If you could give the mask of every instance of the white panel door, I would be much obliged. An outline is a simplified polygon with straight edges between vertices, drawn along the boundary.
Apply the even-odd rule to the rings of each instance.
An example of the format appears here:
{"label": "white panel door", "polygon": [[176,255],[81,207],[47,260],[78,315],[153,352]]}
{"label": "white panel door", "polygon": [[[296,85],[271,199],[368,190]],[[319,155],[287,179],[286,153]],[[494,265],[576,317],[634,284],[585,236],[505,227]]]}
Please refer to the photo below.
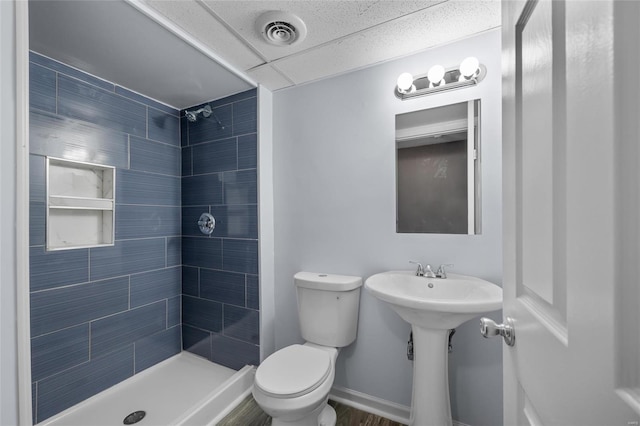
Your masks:
{"label": "white panel door", "polygon": [[640,420],[640,333],[639,308],[640,220],[639,89],[639,3],[622,1],[514,1],[503,1],[503,64],[504,316],[513,318],[516,338],[514,347],[504,345],[505,425],[637,425]]}

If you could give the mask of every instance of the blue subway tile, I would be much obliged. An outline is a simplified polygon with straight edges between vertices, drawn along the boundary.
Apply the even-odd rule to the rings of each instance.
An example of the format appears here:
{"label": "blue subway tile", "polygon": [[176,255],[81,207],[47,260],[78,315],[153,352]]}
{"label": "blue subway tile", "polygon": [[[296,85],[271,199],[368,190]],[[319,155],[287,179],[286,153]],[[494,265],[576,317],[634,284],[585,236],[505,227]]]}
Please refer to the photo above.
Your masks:
{"label": "blue subway tile", "polygon": [[205,330],[215,332],[219,332],[222,328],[222,304],[212,301],[184,295],[182,298],[182,323]]}
{"label": "blue subway tile", "polygon": [[34,154],[107,165],[123,168],[128,168],[128,162],[129,152],[127,135],[102,128],[67,118],[44,113],[31,111],[30,116],[30,152]]}
{"label": "blue subway tile", "polygon": [[37,384],[36,382],[32,382],[31,396],[32,402],[32,423],[35,425],[37,422],[36,412],[37,408]]}
{"label": "blue subway tile", "polygon": [[258,242],[254,240],[241,240],[225,239],[223,242],[223,268],[216,268],[229,271],[242,272],[257,275],[258,273]]}
{"label": "blue subway tile", "polygon": [[161,301],[104,318],[91,322],[91,355],[92,359],[133,343],[138,340],[152,335],[166,329],[166,301]]}
{"label": "blue subway tile", "polygon": [[80,364],[89,360],[89,324],[87,323],[81,325],[72,327],[31,339],[31,368],[32,380],[37,381],[72,367]]}
{"label": "blue subway tile", "polygon": [[257,204],[257,172],[254,168],[248,170],[225,172],[223,174],[224,198],[224,204]]}
{"label": "blue subway tile", "polygon": [[167,246],[166,251],[166,266],[169,267],[177,266],[181,265],[182,261],[182,237],[168,237],[166,242]]}
{"label": "blue subway tile", "polygon": [[130,99],[141,103],[177,117],[179,116],[179,110],[163,104],[159,102],[145,96],[132,91],[120,86],[116,85],[115,88],[115,93]]}
{"label": "blue subway tile", "polygon": [[109,82],[91,75],[72,67],[39,54],[35,52],[31,51],[29,56],[29,60],[34,63],[74,78],[83,81],[111,92],[114,90],[114,85]]}
{"label": "blue subway tile", "polygon": [[199,268],[182,265],[182,293],[188,295],[198,297],[199,295]]}
{"label": "blue subway tile", "polygon": [[125,275],[140,272],[163,268],[165,267],[165,238],[155,238],[152,239],[116,241],[115,246],[107,247],[92,248],[90,253],[91,259],[91,268],[90,275],[92,281],[109,277]]}
{"label": "blue subway tile", "polygon": [[89,281],[89,258],[87,249],[81,249],[57,251],[45,251],[45,247],[30,247],[30,285],[31,291],[36,291]]}
{"label": "blue subway tile", "polygon": [[214,108],[210,117],[206,118],[199,115],[197,121],[188,123],[188,137],[189,145],[193,145],[214,140],[228,138],[232,136],[233,128],[233,114],[232,105],[230,104]]}
{"label": "blue subway tile", "polygon": [[176,326],[142,339],[135,343],[135,369],[136,374],[146,369],[179,353],[182,347],[181,338],[181,331],[179,326]]}
{"label": "blue subway tile", "polygon": [[223,325],[224,329],[224,335],[236,338],[249,343],[259,344],[259,312],[249,309],[228,305],[224,305],[224,321]]}
{"label": "blue subway tile", "polygon": [[172,114],[157,110],[153,108],[148,108],[148,138],[154,140],[180,147],[180,122],[178,117]]}
{"label": "blue subway tile", "polygon": [[233,103],[233,136],[257,132],[257,102],[256,97],[244,100]]}
{"label": "blue subway tile", "polygon": [[192,151],[193,164],[192,171],[193,175],[212,173],[237,169],[238,157],[237,138],[229,138],[214,141],[193,146]]}
{"label": "blue subway tile", "polygon": [[124,380],[133,375],[134,371],[134,349],[132,344],[122,349],[109,354],[42,380],[38,382],[37,411],[37,421],[40,422]]}
{"label": "blue subway tile", "polygon": [[258,365],[260,362],[260,347],[254,344],[245,342],[214,333],[212,336],[212,351],[211,360],[214,362],[236,370],[240,369],[246,365]]}
{"label": "blue subway tile", "polygon": [[255,133],[239,136],[238,137],[238,169],[244,169],[257,168],[257,134]]}
{"label": "blue subway tile", "polygon": [[116,223],[115,236],[116,240],[139,238],[143,238],[180,235],[180,207],[128,205],[116,205]]}
{"label": "blue subway tile", "polygon": [[181,297],[179,294],[178,296],[171,298],[167,300],[167,327],[170,328],[181,324]]}
{"label": "blue subway tile", "polygon": [[133,308],[166,299],[172,298],[181,294],[181,267],[172,267],[174,268],[163,269],[131,275],[130,280],[130,302],[131,308]]}
{"label": "blue subway tile", "polygon": [[30,197],[30,201],[34,201],[44,203],[46,202],[46,176],[45,157],[37,155],[29,155],[29,175]]}
{"label": "blue subway tile", "polygon": [[29,228],[29,232],[30,246],[43,245],[45,244],[45,232],[46,210],[46,204],[41,202],[30,201]]}
{"label": "blue subway tile", "polygon": [[244,306],[246,297],[245,286],[245,275],[240,273],[205,269],[200,269],[200,297],[216,301],[223,303],[232,304],[239,306]]}
{"label": "blue subway tile", "polygon": [[189,127],[188,126],[189,122],[187,118],[186,118],[184,114],[184,110],[180,112],[180,142],[182,147],[185,147],[189,145],[188,140],[188,131]]}
{"label": "blue subway tile", "polygon": [[168,145],[133,136],[130,136],[130,168],[133,170],[156,173],[175,176],[180,176],[180,165],[181,161],[180,157],[181,153],[179,147],[175,147]]}
{"label": "blue subway tile", "polygon": [[182,327],[183,349],[194,354],[198,355],[207,359],[211,359],[211,333],[206,331],[202,330],[183,324]]}
{"label": "blue subway tile", "polygon": [[29,98],[30,108],[34,108],[54,113],[56,112],[56,73],[53,71],[30,62],[29,67]]}
{"label": "blue subway tile", "polygon": [[[209,206],[196,206],[192,207],[182,207],[182,235],[185,236],[203,236],[203,235],[199,228],[198,223],[200,217],[202,213],[209,213]],[[217,227],[218,229],[218,218],[214,216],[216,220],[216,228],[214,231],[213,236],[218,236]]]}
{"label": "blue subway tile", "polygon": [[119,312],[125,311],[129,305],[129,277],[124,277],[38,292],[31,294],[31,333],[32,337],[69,327]]}
{"label": "blue subway tile", "polygon": [[183,247],[182,256],[184,265],[192,266],[196,266],[214,269],[222,269],[222,240],[216,238],[196,237],[184,237],[182,243]]}
{"label": "blue subway tile", "polygon": [[93,123],[100,126],[122,132],[144,137],[147,133],[147,123],[146,111],[147,107],[112,92],[103,90],[87,84],[59,74],[58,81],[58,114]]}
{"label": "blue subway tile", "polygon": [[222,204],[223,195],[222,186],[222,178],[220,173],[196,176],[182,177],[182,206],[194,206],[206,204],[208,205],[217,204]]}
{"label": "blue subway tile", "polygon": [[241,238],[258,239],[258,211],[257,204],[247,204],[245,205],[223,205],[211,207],[211,214],[216,218],[216,228],[213,235],[219,237]]}
{"label": "blue subway tile", "polygon": [[259,289],[259,276],[255,275],[246,275],[247,299],[246,306],[251,309],[259,310],[260,306]]}
{"label": "blue subway tile", "polygon": [[181,178],[177,177],[152,174],[142,172],[127,170],[117,170],[117,175],[116,192],[117,202],[123,204],[165,205],[180,206],[180,182]]}
{"label": "blue subway tile", "polygon": [[181,154],[182,158],[181,159],[181,176],[192,176],[192,147],[183,147]]}

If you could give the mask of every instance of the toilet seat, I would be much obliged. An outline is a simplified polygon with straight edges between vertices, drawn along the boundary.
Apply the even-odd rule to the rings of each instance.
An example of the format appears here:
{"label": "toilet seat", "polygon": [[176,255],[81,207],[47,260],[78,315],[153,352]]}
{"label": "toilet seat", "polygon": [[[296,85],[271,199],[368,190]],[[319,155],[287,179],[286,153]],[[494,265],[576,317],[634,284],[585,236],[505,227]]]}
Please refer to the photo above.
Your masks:
{"label": "toilet seat", "polygon": [[311,392],[320,386],[331,373],[332,368],[330,355],[325,351],[307,346],[295,344],[275,352],[259,365],[255,375],[255,385],[265,394],[275,398],[294,398]]}

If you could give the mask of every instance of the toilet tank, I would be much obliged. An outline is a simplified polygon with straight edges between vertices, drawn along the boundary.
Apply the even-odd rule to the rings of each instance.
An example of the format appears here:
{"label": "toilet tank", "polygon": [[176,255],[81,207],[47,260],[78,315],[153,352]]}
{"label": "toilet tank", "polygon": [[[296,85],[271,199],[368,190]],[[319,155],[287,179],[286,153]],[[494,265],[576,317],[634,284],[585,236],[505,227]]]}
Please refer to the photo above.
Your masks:
{"label": "toilet tank", "polygon": [[331,347],[343,347],[352,343],[356,339],[357,330],[360,294],[362,283],[362,277],[304,272],[298,272],[294,277],[297,293],[299,319],[303,338],[308,342]]}

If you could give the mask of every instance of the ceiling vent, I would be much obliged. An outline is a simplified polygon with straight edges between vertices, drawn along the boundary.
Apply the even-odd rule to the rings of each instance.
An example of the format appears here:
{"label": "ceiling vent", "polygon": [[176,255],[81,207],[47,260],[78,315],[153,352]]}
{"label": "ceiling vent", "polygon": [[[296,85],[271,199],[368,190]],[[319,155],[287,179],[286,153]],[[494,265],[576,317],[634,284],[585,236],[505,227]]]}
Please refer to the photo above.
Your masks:
{"label": "ceiling vent", "polygon": [[261,15],[256,22],[256,27],[258,31],[268,43],[278,46],[288,46],[296,44],[302,41],[306,36],[307,31],[304,22],[298,17],[290,13],[281,11],[270,11]]}

